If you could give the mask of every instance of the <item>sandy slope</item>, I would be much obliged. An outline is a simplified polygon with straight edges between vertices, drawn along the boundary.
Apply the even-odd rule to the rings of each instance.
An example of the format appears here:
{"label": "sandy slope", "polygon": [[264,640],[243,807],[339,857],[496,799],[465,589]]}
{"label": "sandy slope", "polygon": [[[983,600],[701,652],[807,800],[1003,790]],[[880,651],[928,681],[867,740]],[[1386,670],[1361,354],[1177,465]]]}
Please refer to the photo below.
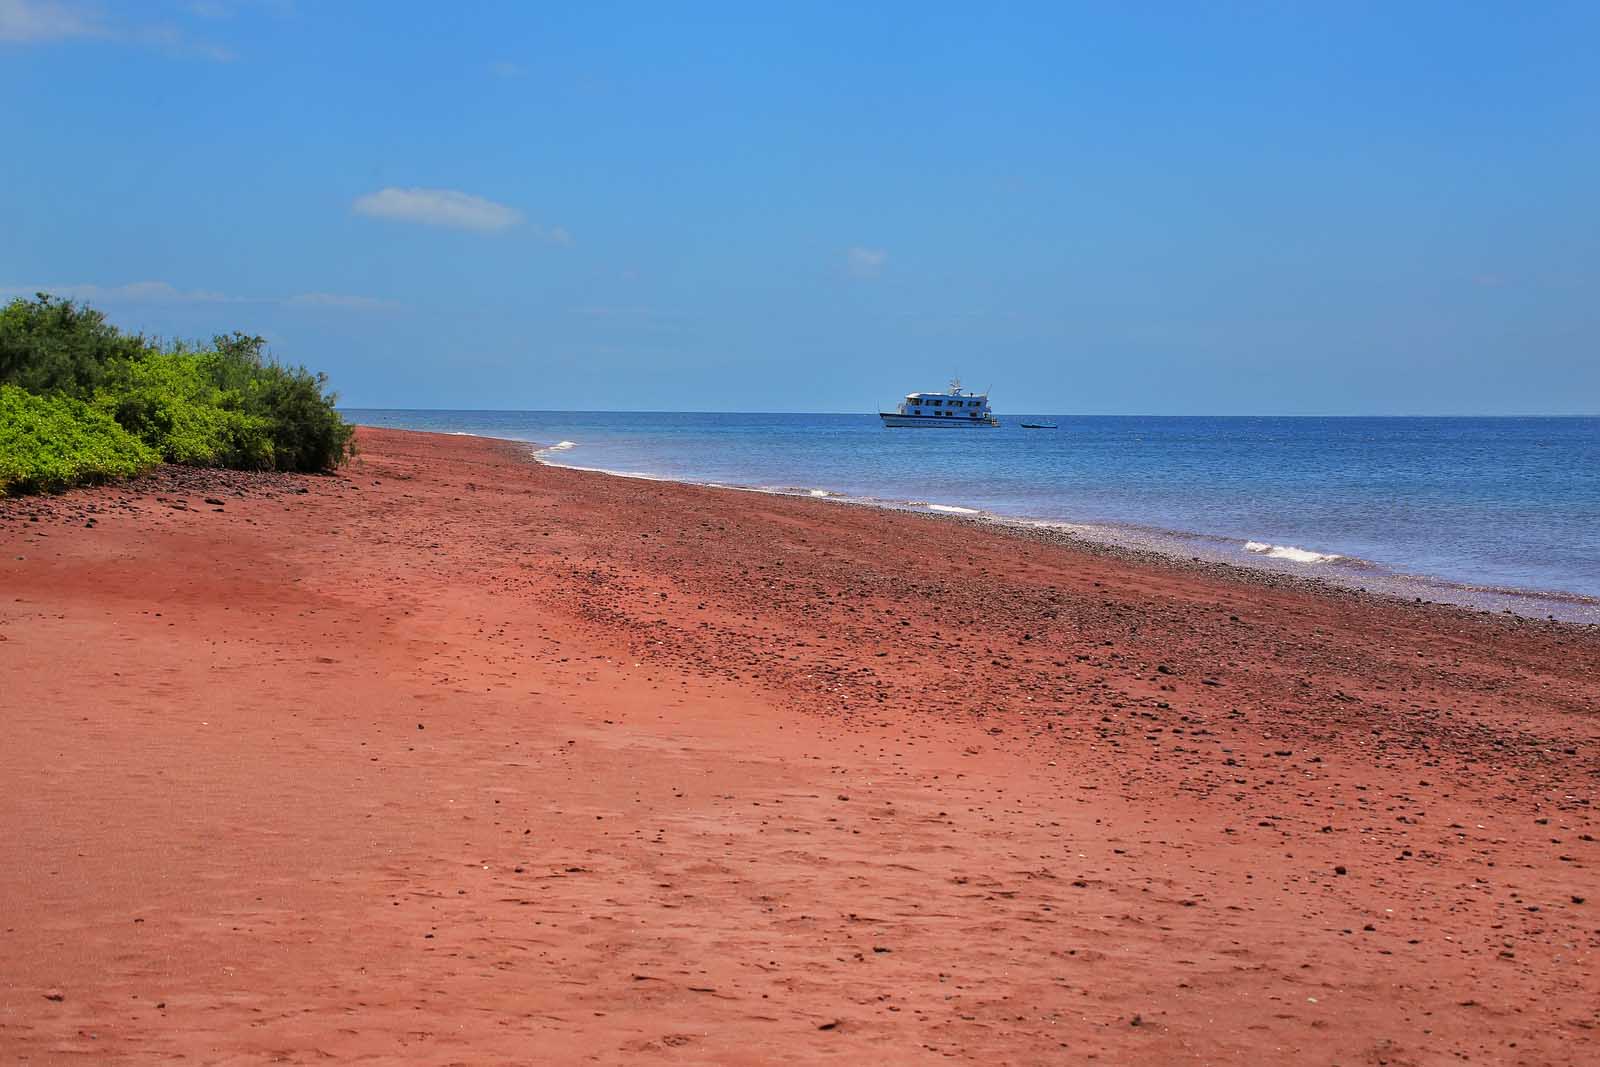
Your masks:
{"label": "sandy slope", "polygon": [[1234,581],[907,515],[540,468],[493,442],[363,430],[363,458],[340,479],[177,474],[136,488],[0,504],[0,1057],[21,1062],[881,1062],[1583,1063],[1600,1059],[1599,639],[1581,630]]}

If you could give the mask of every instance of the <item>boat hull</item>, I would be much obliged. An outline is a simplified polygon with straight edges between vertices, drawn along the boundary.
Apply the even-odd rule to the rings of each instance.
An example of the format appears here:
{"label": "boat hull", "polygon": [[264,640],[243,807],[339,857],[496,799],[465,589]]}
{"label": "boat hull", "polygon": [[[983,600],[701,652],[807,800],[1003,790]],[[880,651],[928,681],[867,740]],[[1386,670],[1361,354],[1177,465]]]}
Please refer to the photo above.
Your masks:
{"label": "boat hull", "polygon": [[992,416],[978,419],[962,417],[945,417],[929,415],[902,415],[898,413],[879,412],[884,427],[893,428],[943,428],[947,429],[968,428],[997,428],[1000,422]]}

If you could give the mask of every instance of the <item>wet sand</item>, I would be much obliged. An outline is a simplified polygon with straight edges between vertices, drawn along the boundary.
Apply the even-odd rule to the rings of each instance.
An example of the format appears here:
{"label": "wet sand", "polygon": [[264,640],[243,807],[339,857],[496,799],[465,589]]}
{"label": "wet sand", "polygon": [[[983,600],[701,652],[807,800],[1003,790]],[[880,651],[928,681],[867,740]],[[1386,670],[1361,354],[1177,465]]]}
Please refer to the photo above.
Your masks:
{"label": "wet sand", "polygon": [[171,472],[138,484],[0,505],[0,1060],[31,1063],[590,1062],[1577,1064],[1600,1059],[1600,818],[1600,637],[1590,630],[1237,578],[910,514],[540,467],[498,441],[364,429],[361,458],[337,478]]}

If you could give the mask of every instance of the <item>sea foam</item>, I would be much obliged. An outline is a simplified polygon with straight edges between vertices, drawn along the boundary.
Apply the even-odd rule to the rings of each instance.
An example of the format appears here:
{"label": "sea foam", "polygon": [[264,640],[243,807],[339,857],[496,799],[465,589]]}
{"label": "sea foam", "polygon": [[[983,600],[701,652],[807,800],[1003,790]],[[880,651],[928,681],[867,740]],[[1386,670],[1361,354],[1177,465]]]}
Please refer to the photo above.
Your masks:
{"label": "sea foam", "polygon": [[1273,558],[1284,559],[1300,563],[1312,564],[1332,562],[1342,558],[1339,554],[1321,553],[1293,546],[1276,545],[1252,540],[1246,542],[1244,546],[1247,551]]}
{"label": "sea foam", "polygon": [[943,513],[969,515],[977,515],[982,513],[977,509],[968,508],[959,506],[936,504],[926,504],[927,508],[932,511]]}

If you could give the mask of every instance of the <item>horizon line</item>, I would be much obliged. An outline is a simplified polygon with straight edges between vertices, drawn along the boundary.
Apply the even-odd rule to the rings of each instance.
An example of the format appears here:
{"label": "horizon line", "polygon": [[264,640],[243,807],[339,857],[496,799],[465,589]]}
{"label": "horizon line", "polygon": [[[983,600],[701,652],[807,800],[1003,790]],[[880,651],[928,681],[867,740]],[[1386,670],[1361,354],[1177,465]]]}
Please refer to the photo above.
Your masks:
{"label": "horizon line", "polygon": [[[1356,413],[1344,412],[1314,413],[1218,412],[1196,413],[1116,412],[1076,412],[1020,411],[998,416],[1003,419],[1038,415],[1059,418],[1242,418],[1427,419],[1600,419],[1600,412],[1525,412],[1493,413],[1451,412],[1443,413]],[[825,411],[803,410],[620,408],[565,408],[407,407],[343,404],[335,406],[341,411],[376,411],[505,414],[641,414],[706,415],[814,415],[875,417],[879,412],[865,412],[858,409]]]}

